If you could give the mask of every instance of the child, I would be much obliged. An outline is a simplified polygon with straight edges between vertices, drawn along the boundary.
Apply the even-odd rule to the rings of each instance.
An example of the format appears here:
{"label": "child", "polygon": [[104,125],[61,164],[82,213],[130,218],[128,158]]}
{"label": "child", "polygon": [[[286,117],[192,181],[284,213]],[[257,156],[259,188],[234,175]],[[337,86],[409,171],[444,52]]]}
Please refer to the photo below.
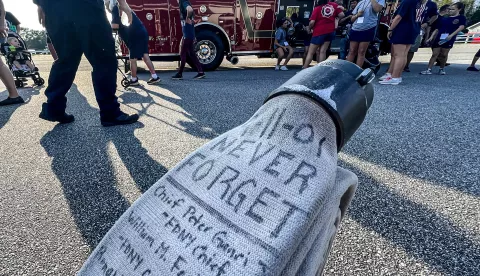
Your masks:
{"label": "child", "polygon": [[9,37],[7,40],[8,44],[10,45],[9,49],[12,54],[12,63],[14,67],[13,70],[16,71],[32,72],[36,70],[35,66],[24,56],[24,53],[28,53],[22,46],[22,45],[17,38],[13,37]]}
{"label": "child", "polygon": [[131,76],[129,83],[130,86],[139,85],[137,74],[137,60],[143,60],[147,66],[151,74],[151,78],[147,82],[149,85],[161,82],[161,80],[156,74],[152,61],[150,60],[148,46],[148,34],[145,27],[136,14],[132,11],[132,23],[128,26],[123,25],[121,21],[119,8],[116,4],[117,0],[105,0],[106,7],[112,14],[112,28],[118,31],[120,38],[124,41],[128,48],[130,54]]}
{"label": "child", "polygon": [[[275,34],[274,48],[278,56],[277,63],[275,70],[279,70],[286,71],[288,70],[287,65],[294,53],[294,49],[288,44],[287,39],[287,29],[289,25],[289,21],[285,19],[280,19],[277,23],[278,28]],[[280,67],[280,63],[285,56],[285,54],[288,54],[284,62],[283,66]]]}
{"label": "child", "polygon": [[466,24],[466,20],[465,16],[461,14],[464,9],[464,3],[458,2],[449,7],[449,17],[441,18],[438,22],[439,25],[427,41],[428,44],[433,41],[432,52],[432,56],[429,62],[427,70],[421,72],[420,74],[425,75],[431,75],[432,71],[431,70],[436,60],[440,54],[443,58],[441,60],[439,74],[444,75],[446,74],[445,70],[445,66],[448,56],[449,51],[453,47],[457,34],[464,29]]}
{"label": "child", "polygon": [[326,54],[331,42],[335,38],[336,18],[340,19],[344,17],[343,9],[335,2],[330,2],[327,0],[319,0],[317,8],[315,7],[310,18],[309,28],[314,30],[313,31],[311,42],[303,68],[308,68],[318,48],[320,48],[320,52],[317,58],[317,62],[323,62],[326,58]]}

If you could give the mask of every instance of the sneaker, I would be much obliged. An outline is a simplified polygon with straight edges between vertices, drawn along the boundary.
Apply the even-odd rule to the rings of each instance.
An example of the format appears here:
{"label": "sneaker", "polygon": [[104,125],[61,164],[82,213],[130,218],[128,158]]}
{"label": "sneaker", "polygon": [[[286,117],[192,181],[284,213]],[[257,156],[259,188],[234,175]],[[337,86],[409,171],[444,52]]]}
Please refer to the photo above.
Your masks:
{"label": "sneaker", "polygon": [[42,110],[40,114],[39,113],[39,118],[52,122],[59,122],[60,124],[64,124],[71,123],[75,120],[74,116],[66,113],[64,112],[65,113],[58,115],[56,115],[50,114],[47,110],[45,102],[42,106]]}
{"label": "sneaker", "polygon": [[378,81],[382,81],[388,78],[391,78],[391,74],[390,73],[386,73],[378,79],[380,80]]}
{"label": "sneaker", "polygon": [[409,68],[410,67],[405,67],[403,71],[406,72],[411,72]]}
{"label": "sneaker", "polygon": [[431,69],[426,69],[428,70],[422,71],[419,73],[422,75],[432,75],[432,73]]}
{"label": "sneaker", "polygon": [[128,85],[131,86],[137,86],[139,85],[139,81],[138,78],[135,80],[130,79],[128,82]]}
{"label": "sneaker", "polygon": [[183,78],[182,74],[179,73],[175,74],[173,77],[172,75],[172,79],[177,80],[182,80]]}
{"label": "sneaker", "polygon": [[288,68],[284,65],[285,66],[282,66],[281,65],[280,70],[284,71],[288,71]]}
{"label": "sneaker", "polygon": [[122,114],[116,118],[115,118],[111,120],[101,120],[101,122],[102,126],[107,127],[121,125],[125,125],[134,123],[138,121],[139,117],[139,115],[137,114],[129,115],[125,113],[122,112]]}
{"label": "sneaker", "polygon": [[196,79],[202,79],[206,77],[205,73],[199,73],[193,78]]}
{"label": "sneaker", "polygon": [[401,83],[402,82],[402,78],[394,78],[390,77],[385,79],[384,80],[379,82],[380,84],[387,85],[397,85]]}
{"label": "sneaker", "polygon": [[275,71],[276,71],[280,70],[280,66],[276,65],[278,66],[275,66]]}
{"label": "sneaker", "polygon": [[442,75],[446,75],[445,69],[439,69],[439,74]]}
{"label": "sneaker", "polygon": [[479,68],[478,70],[475,66],[471,66],[467,68],[467,71],[472,71],[476,72],[480,71]]}
{"label": "sneaker", "polygon": [[15,98],[12,98],[8,97],[8,98],[2,101],[0,101],[0,106],[4,106],[18,104],[22,104],[26,102],[19,96]]}
{"label": "sneaker", "polygon": [[155,78],[150,78],[147,82],[147,84],[151,85],[157,83],[161,82],[161,80],[158,76]]}

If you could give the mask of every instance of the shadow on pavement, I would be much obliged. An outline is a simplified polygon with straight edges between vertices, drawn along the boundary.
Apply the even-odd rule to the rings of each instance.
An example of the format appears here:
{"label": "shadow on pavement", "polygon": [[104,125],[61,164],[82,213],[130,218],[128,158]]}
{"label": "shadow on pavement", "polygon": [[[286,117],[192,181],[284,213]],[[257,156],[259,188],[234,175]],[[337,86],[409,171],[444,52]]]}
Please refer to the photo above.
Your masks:
{"label": "shadow on pavement", "polygon": [[57,125],[42,138],[40,142],[52,160],[52,170],[61,183],[65,197],[69,205],[71,213],[78,228],[85,240],[92,249],[96,246],[115,222],[129,206],[128,202],[117,188],[117,180],[116,175],[109,152],[109,144],[113,143],[121,159],[140,191],[145,191],[167,172],[166,168],[151,158],[134,134],[135,129],[142,127],[140,123],[126,126],[103,128],[98,120],[98,126],[87,126],[78,120],[78,117],[86,116],[98,118],[98,110],[90,106],[84,96],[82,96],[75,85],[71,89],[69,95],[69,109],[74,115],[78,115],[76,122],[66,125]]}
{"label": "shadow on pavement", "polygon": [[455,225],[446,218],[432,210],[420,204],[411,201],[400,195],[394,193],[382,184],[360,170],[343,162],[339,162],[340,166],[352,170],[359,178],[360,185],[348,211],[349,216],[364,227],[374,231],[390,242],[403,249],[412,257],[421,260],[447,275],[476,275],[480,269],[480,263],[477,258],[480,254],[480,246],[469,238],[467,233]]}
{"label": "shadow on pavement", "polygon": [[[24,99],[25,103],[20,105],[0,106],[0,130],[10,119],[10,118],[16,110],[18,108],[29,103],[30,102],[32,97],[40,94],[40,90],[44,87],[32,87],[34,88],[30,88],[20,89],[19,92],[20,96]],[[2,92],[0,92],[0,99],[2,100],[8,97],[8,92],[6,90]]]}

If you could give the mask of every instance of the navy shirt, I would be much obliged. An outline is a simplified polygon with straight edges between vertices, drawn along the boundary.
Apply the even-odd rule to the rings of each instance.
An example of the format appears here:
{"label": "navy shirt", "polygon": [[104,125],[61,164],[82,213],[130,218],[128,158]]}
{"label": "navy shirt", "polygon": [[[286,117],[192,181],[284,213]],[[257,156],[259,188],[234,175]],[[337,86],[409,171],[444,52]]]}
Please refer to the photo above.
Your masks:
{"label": "navy shirt", "polygon": [[438,7],[436,3],[430,0],[426,3],[426,7],[424,12],[423,17],[422,23],[426,23],[433,17],[437,15],[438,15]]}
{"label": "navy shirt", "polygon": [[[457,15],[459,16],[449,17],[443,17],[439,19],[439,22],[437,26],[438,28],[437,40],[440,40],[440,36],[443,34],[447,34],[449,35],[455,32],[459,27],[463,25],[464,27],[466,24],[466,17],[463,15]],[[455,41],[456,37],[456,35],[450,40],[451,41]]]}
{"label": "navy shirt", "polygon": [[[180,16],[182,23],[182,27],[183,37],[185,38],[194,40],[195,38],[195,33],[194,24],[192,21],[192,24],[187,24],[185,20],[187,16],[187,7],[192,5],[191,4],[188,0],[182,0],[179,2]],[[193,22],[194,14],[193,10],[192,13],[190,17],[189,17]]]}
{"label": "navy shirt", "polygon": [[[185,20],[187,16],[187,7],[192,5],[191,4],[188,0],[180,0],[179,5],[180,12],[180,16],[181,20]],[[192,19],[192,21],[194,17],[194,13],[193,10],[190,19]]]}
{"label": "navy shirt", "polygon": [[414,37],[418,36],[420,32],[420,26],[423,18],[425,14],[424,13],[426,9],[426,5],[422,5],[421,0],[402,0],[400,5],[398,9],[396,10],[395,15],[399,15],[403,18],[401,20],[395,28],[395,33],[410,33]]}
{"label": "navy shirt", "polygon": [[119,24],[119,30],[118,30],[120,38],[129,46],[131,42],[144,36],[147,34],[146,28],[136,14],[132,11],[132,22],[128,27],[122,24],[118,6],[114,6],[112,13],[112,24]]}

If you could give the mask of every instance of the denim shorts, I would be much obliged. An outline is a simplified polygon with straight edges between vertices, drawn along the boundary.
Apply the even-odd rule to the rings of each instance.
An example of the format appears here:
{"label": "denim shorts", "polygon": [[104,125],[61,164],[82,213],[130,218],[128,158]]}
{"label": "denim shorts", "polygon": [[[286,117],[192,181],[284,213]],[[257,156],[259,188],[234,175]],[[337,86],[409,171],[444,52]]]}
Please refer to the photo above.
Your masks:
{"label": "denim shorts", "polygon": [[318,45],[324,44],[326,42],[330,42],[334,40],[335,38],[335,32],[333,32],[331,33],[325,34],[313,37],[312,36],[311,43],[311,44]]}

